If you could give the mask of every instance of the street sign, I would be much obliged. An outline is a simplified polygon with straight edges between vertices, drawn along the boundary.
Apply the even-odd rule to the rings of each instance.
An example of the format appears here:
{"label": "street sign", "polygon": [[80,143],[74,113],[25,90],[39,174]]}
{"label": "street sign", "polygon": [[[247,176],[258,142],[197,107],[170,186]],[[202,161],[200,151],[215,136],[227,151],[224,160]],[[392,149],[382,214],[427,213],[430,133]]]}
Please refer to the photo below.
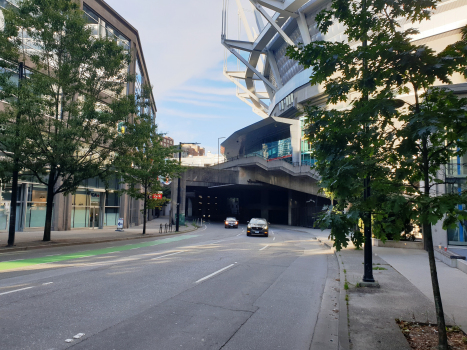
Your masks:
{"label": "street sign", "polygon": [[163,194],[160,190],[158,193],[154,194],[152,194],[152,199],[154,199],[161,200],[163,198]]}
{"label": "street sign", "polygon": [[119,218],[117,224],[117,231],[123,231],[124,218],[123,220],[123,218]]}

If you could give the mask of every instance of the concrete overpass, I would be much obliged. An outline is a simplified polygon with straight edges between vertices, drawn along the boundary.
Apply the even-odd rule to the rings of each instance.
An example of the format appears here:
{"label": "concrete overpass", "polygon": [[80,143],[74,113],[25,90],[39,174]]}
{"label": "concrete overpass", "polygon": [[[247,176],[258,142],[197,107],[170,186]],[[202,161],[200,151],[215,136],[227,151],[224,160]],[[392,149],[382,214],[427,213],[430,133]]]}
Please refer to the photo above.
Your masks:
{"label": "concrete overpass", "polygon": [[[319,188],[318,183],[319,175],[308,166],[296,166],[281,160],[268,161],[260,157],[253,157],[240,157],[212,167],[200,168],[188,168],[180,180],[180,213],[188,218],[204,218],[205,220],[222,221],[228,216],[235,216],[242,222],[246,222],[252,217],[264,217],[272,223],[293,225],[312,226],[317,212],[321,211],[323,206],[331,202],[327,199],[318,194]],[[172,186],[172,200],[173,216],[175,220],[178,181],[173,181]]]}

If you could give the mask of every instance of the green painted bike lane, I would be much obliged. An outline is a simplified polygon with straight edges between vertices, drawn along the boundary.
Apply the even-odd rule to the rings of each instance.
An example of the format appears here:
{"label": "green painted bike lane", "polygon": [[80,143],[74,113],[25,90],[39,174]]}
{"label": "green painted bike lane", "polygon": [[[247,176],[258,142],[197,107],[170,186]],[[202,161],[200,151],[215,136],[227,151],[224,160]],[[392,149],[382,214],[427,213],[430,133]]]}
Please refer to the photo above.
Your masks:
{"label": "green painted bike lane", "polygon": [[136,248],[140,248],[170,243],[197,237],[197,235],[184,235],[186,236],[172,237],[153,241],[108,248],[99,249],[67,254],[20,260],[0,262],[0,271],[15,269],[25,267],[41,264],[58,262],[101,255],[111,253],[130,250]]}

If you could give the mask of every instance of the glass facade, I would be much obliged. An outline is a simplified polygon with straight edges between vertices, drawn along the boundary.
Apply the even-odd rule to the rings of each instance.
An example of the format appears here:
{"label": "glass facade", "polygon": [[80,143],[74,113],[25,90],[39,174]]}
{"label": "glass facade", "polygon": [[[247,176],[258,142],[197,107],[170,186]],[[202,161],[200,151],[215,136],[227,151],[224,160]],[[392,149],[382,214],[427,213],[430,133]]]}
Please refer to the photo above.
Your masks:
{"label": "glass facade", "polygon": [[46,203],[47,191],[46,186],[41,185],[30,184],[28,187],[28,196],[26,212],[26,223],[25,227],[42,227],[45,225],[46,211]]}
{"label": "glass facade", "polygon": [[[84,181],[75,194],[70,195],[72,204],[71,213],[71,228],[89,227],[108,226],[115,226],[120,216],[120,207],[121,201],[118,194],[119,182],[115,177],[108,186],[99,179],[95,178]],[[16,231],[31,227],[43,227],[45,222],[46,206],[46,187],[35,183],[34,179],[22,178],[18,190],[18,199],[16,211]],[[108,38],[114,41],[129,53],[131,49],[131,41],[94,11],[91,7],[84,3],[83,8],[85,18],[93,36],[97,38]],[[11,186],[0,183],[0,230],[8,230],[10,209]],[[142,88],[146,81],[141,58],[135,54],[136,75],[135,90],[136,99],[142,98]],[[26,32],[22,32],[20,35],[27,53],[41,49],[40,45],[36,45]],[[146,113],[155,119],[155,107],[152,99],[147,101],[141,113]],[[129,209],[134,211],[134,221],[138,221],[139,211],[139,201],[130,201]],[[0,7],[14,6],[15,0],[0,0]],[[13,71],[12,83],[18,83],[18,73]],[[0,31],[3,25],[3,14],[0,9]],[[131,86],[127,85],[123,92],[128,94]],[[130,73],[130,66],[126,66],[124,73]],[[30,72],[26,70],[24,75],[28,76]],[[119,132],[124,132],[119,125]]]}
{"label": "glass facade", "polygon": [[115,41],[118,45],[123,47],[126,51],[130,52],[130,40],[121,33],[111,25],[107,23],[88,6],[85,4],[83,4],[83,10],[85,14],[85,17],[88,22],[88,26],[92,31],[92,35],[97,37],[104,38],[105,37]]}
{"label": "glass facade", "polygon": [[[9,224],[10,209],[11,193],[11,185],[0,184],[0,230],[8,230]],[[15,226],[17,231],[19,229],[22,211],[22,201],[21,203],[22,193],[20,186],[18,189],[17,203],[16,212],[16,222]]]}
{"label": "glass facade", "polygon": [[[130,52],[130,40],[123,35],[123,34],[108,23],[95,12],[91,8],[85,4],[83,4],[84,15],[88,23],[88,27],[91,29],[91,33],[94,37],[99,38],[107,38],[116,42],[119,46],[123,47],[126,52]],[[105,90],[105,93],[110,96],[115,96],[115,92],[107,90]],[[128,94],[128,85],[126,90],[126,92],[124,88],[122,94]],[[128,72],[129,67],[127,66],[122,73]]]}
{"label": "glass facade", "polygon": [[300,117],[301,137],[301,164],[303,165],[307,165],[311,166],[315,163],[315,159],[313,157],[311,150],[311,143],[305,138],[306,126],[305,121],[306,121],[305,117]]}
{"label": "glass facade", "polygon": [[[446,182],[449,182],[446,186],[446,193],[458,193],[467,190],[466,175],[467,177],[467,155],[453,157],[450,163],[446,167]],[[465,220],[455,228],[447,230],[448,240],[448,244],[453,245],[467,245],[467,221]],[[466,207],[460,204],[459,204],[459,210]]]}
{"label": "glass facade", "polygon": [[[467,246],[467,220],[465,220],[460,223],[454,228],[450,228],[447,230],[448,240],[448,245],[463,245]],[[467,182],[464,174],[461,178],[460,174],[456,174],[460,177],[453,177],[447,178],[447,182],[450,182],[446,186],[446,193],[459,193],[463,191],[467,190]],[[457,166],[453,167],[458,169],[458,173],[462,172],[462,168],[459,163],[457,168]],[[465,210],[465,205],[459,204],[458,207]],[[449,166],[447,170],[448,172]]]}

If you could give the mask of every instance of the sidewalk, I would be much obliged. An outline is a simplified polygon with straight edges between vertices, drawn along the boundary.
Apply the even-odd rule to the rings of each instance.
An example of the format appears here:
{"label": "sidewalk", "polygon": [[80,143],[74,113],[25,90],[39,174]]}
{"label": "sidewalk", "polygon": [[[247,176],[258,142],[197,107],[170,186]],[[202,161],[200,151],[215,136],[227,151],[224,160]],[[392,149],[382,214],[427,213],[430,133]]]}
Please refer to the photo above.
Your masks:
{"label": "sidewalk", "polygon": [[[340,312],[340,318],[346,317],[348,322],[340,322],[339,341],[343,349],[348,349],[351,343],[353,349],[366,350],[375,349],[411,349],[395,321],[396,317],[406,321],[414,321],[436,324],[435,310],[428,261],[427,252],[422,250],[395,248],[373,247],[374,277],[380,284],[381,288],[367,288],[357,287],[363,276],[363,250],[357,250],[351,245],[336,254],[341,269],[340,288],[341,295]],[[467,332],[467,305],[465,298],[467,287],[467,274],[437,261],[438,276],[447,325],[456,324]],[[329,231],[324,231],[298,227],[287,227],[291,229],[306,232],[332,248],[333,242],[328,240]],[[348,290],[344,289],[346,280],[348,284]]]}
{"label": "sidewalk", "polygon": [[[100,229],[74,229],[70,231],[51,231],[51,242],[42,242],[43,230],[39,230],[20,232],[16,232],[15,239],[15,247],[11,248],[5,247],[8,240],[8,232],[0,232],[0,253],[21,250],[33,249],[49,247],[54,247],[115,241],[154,237],[176,234],[175,229],[175,225],[172,226],[172,232],[165,233],[165,226],[169,221],[169,217],[161,217],[147,222],[146,233],[143,237],[142,233],[143,225],[136,226],[126,229],[122,232],[116,231],[116,227]],[[196,230],[194,226],[187,222],[187,226],[180,226],[180,233],[190,232]],[[163,226],[163,234],[159,233],[161,223]]]}

